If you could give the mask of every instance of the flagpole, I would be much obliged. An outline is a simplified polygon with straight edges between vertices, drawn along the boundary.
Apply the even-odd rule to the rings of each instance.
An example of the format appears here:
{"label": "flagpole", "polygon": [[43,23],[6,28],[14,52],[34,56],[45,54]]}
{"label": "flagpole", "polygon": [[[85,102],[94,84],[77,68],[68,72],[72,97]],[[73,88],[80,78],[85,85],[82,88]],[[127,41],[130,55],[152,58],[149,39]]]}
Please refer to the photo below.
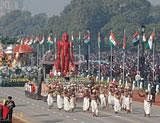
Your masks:
{"label": "flagpole", "polygon": [[155,66],[155,43],[153,43],[153,82],[154,82],[155,78],[154,80],[155,77],[155,73],[154,75],[155,70],[154,69],[155,69],[154,64]]}
{"label": "flagpole", "polygon": [[113,65],[112,60],[112,54],[113,56],[112,51],[113,53],[112,49],[113,51],[112,46],[111,44],[111,67],[110,65],[111,69],[110,67],[111,71],[111,82],[113,77],[112,72],[112,63]]}
{"label": "flagpole", "polygon": [[89,41],[88,48],[88,73],[89,75],[90,65],[90,43]]}
{"label": "flagpole", "polygon": [[140,51],[140,44],[138,42],[138,46],[137,57],[137,71],[139,71],[139,63]]}
{"label": "flagpole", "polygon": [[42,57],[43,59],[44,51],[44,44],[42,44]]}
{"label": "flagpole", "polygon": [[125,63],[126,49],[126,37],[125,30],[124,28],[124,32],[123,43],[123,86],[125,83]]}
{"label": "flagpole", "polygon": [[[153,83],[155,80],[155,72],[154,74],[155,70],[155,43],[153,38],[153,69],[152,67],[153,71]],[[155,33],[155,28],[154,31]]]}
{"label": "flagpole", "polygon": [[56,51],[57,50],[56,43],[56,34],[54,38],[55,48],[55,60],[56,58],[56,54],[57,56]]}
{"label": "flagpole", "polygon": [[125,82],[125,49],[123,52],[123,85]]}
{"label": "flagpole", "polygon": [[[100,47],[101,49],[100,44],[99,45],[99,83],[100,85],[101,77],[101,54]],[[99,44],[101,42],[99,42],[98,42]]]}
{"label": "flagpole", "polygon": [[37,48],[37,67],[39,64],[39,43],[38,41]]}
{"label": "flagpole", "polygon": [[80,72],[81,62],[80,64],[81,60],[81,49],[80,40],[79,43],[79,74]]}

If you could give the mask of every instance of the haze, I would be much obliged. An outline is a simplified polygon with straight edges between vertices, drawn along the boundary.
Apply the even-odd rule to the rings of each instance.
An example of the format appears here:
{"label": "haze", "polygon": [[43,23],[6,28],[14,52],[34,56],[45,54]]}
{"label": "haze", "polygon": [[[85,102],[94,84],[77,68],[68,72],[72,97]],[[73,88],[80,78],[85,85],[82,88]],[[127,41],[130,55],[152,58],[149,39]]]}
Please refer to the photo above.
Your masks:
{"label": "haze", "polygon": [[[50,16],[55,15],[59,15],[60,13],[61,12],[62,12],[65,6],[69,4],[71,0],[24,0],[25,2],[25,9],[29,10],[30,11],[34,14],[43,13],[48,13],[46,14]],[[158,3],[160,6],[160,0],[148,0],[151,1],[153,5],[157,5]]]}

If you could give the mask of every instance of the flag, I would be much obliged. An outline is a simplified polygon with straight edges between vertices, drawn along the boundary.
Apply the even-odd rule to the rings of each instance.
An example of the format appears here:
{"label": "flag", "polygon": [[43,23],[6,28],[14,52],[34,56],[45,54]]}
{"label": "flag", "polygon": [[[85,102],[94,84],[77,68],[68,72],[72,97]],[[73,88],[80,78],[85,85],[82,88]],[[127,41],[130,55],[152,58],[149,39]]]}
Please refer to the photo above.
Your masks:
{"label": "flag", "polygon": [[110,46],[116,46],[118,43],[116,40],[114,33],[111,31],[109,38],[109,42]]}
{"label": "flag", "polygon": [[79,32],[78,41],[79,43],[81,40],[81,32]]}
{"label": "flag", "polygon": [[90,31],[88,29],[87,34],[86,33],[84,37],[83,40],[84,38],[84,43],[87,44],[89,44],[91,38],[90,35]]}
{"label": "flag", "polygon": [[21,38],[18,38],[17,41],[17,43],[21,43]]}
{"label": "flag", "polygon": [[142,42],[145,43],[147,42],[147,40],[144,32],[142,39]]}
{"label": "flag", "polygon": [[149,48],[148,45],[148,44],[145,33],[144,33],[142,37],[142,42],[145,47],[145,48]]}
{"label": "flag", "polygon": [[30,37],[28,39],[27,45],[32,45],[33,41],[33,39],[34,38]]}
{"label": "flag", "polygon": [[74,37],[72,32],[71,41],[74,42]]}
{"label": "flag", "polygon": [[56,35],[55,33],[54,40],[55,45],[57,41],[57,39]]}
{"label": "flag", "polygon": [[47,43],[50,45],[54,44],[53,43],[53,42],[52,38],[49,34]]}
{"label": "flag", "polygon": [[37,43],[39,39],[39,38],[40,37],[36,36],[33,42],[33,43]]}
{"label": "flag", "polygon": [[77,38],[77,42],[81,42],[81,32],[79,32]]}
{"label": "flag", "polygon": [[140,38],[139,33],[140,32],[135,32],[133,36],[132,43],[134,46],[137,46],[139,43]]}
{"label": "flag", "polygon": [[22,40],[22,44],[28,45],[29,39],[28,37],[24,37]]}
{"label": "flag", "polygon": [[150,36],[146,46],[147,48],[152,49],[153,46],[155,33],[153,31]]}
{"label": "flag", "polygon": [[39,39],[39,44],[43,44],[45,39],[44,36],[40,36]]}
{"label": "flag", "polygon": [[126,48],[126,42],[127,38],[126,40],[126,34],[124,29],[123,43],[123,50],[127,49]]}
{"label": "flag", "polygon": [[98,47],[100,48],[101,37],[100,36],[100,32],[98,32]]}

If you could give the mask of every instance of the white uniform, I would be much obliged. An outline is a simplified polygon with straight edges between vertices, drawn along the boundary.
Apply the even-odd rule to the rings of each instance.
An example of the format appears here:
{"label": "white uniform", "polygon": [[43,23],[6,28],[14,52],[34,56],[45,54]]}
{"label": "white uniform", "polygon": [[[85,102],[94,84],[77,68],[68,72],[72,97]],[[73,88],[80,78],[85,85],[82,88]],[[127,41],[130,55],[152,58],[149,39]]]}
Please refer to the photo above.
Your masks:
{"label": "white uniform", "polygon": [[58,94],[57,97],[57,105],[58,109],[62,109],[63,107],[63,100],[62,96]]}
{"label": "white uniform", "polygon": [[74,109],[75,107],[75,97],[72,96],[70,99],[70,109]]}
{"label": "white uniform", "polygon": [[132,99],[128,96],[129,97],[125,97],[125,109],[129,111],[131,111],[131,107]]}
{"label": "white uniform", "polygon": [[114,96],[111,95],[111,92],[109,92],[108,95],[108,104],[110,105],[114,105]]}
{"label": "white uniform", "polygon": [[64,109],[65,111],[69,111],[70,109],[70,105],[69,98],[66,96],[64,96]]}
{"label": "white uniform", "polygon": [[94,114],[98,115],[98,106],[96,100],[93,100],[92,98],[91,103],[92,113],[96,113]]}
{"label": "white uniform", "polygon": [[47,99],[47,103],[49,107],[53,106],[53,98],[51,94],[48,94]]}
{"label": "white uniform", "polygon": [[89,98],[88,97],[84,97],[83,102],[83,111],[87,111],[89,109],[90,101],[89,103]]}
{"label": "white uniform", "polygon": [[114,97],[114,111],[117,112],[121,110],[121,107],[120,102],[118,98]]}
{"label": "white uniform", "polygon": [[151,105],[152,95],[150,95],[148,94],[146,99],[144,101],[144,111],[146,115],[147,113],[147,115],[151,113]]}
{"label": "white uniform", "polygon": [[106,99],[104,94],[100,94],[99,96],[101,105],[101,107],[106,107]]}
{"label": "white uniform", "polygon": [[122,104],[121,105],[122,109],[126,109],[125,102],[125,96],[123,95],[121,95],[121,99],[122,103],[121,101]]}

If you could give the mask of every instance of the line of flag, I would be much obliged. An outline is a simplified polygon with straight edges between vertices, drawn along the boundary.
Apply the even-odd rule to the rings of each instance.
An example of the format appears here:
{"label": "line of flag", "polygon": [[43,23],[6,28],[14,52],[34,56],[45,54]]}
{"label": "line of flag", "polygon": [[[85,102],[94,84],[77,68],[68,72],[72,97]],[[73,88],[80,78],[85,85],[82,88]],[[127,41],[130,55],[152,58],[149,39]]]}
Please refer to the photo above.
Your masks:
{"label": "line of flag", "polygon": [[[47,44],[51,45],[55,43],[56,43],[57,39],[56,33],[53,38],[50,34],[47,39],[42,35],[43,36],[30,36],[21,38],[17,40],[17,43],[23,44],[30,45],[37,43],[39,43],[41,45],[46,41],[47,43]],[[72,43],[73,41],[78,43],[79,42],[83,41],[85,44],[89,44],[91,40],[91,34],[89,30],[88,29],[86,33],[85,33],[83,37],[81,37],[81,32],[79,32],[76,36],[75,38],[72,32],[71,38]],[[155,36],[155,32],[153,31],[150,35],[148,39],[148,41],[145,34],[146,33],[143,33],[142,38],[142,43],[144,43],[146,49],[152,49],[154,41]],[[110,47],[111,46],[116,46],[120,43],[117,40],[115,35],[114,32],[111,31],[108,39]],[[131,41],[134,46],[137,46],[140,42],[140,34],[137,30],[133,35],[132,37],[132,41]],[[123,42],[122,46],[123,50],[125,50],[127,46],[127,38],[125,29],[124,28],[123,38]],[[100,48],[100,44],[102,41],[101,37],[101,33],[99,32],[98,31],[97,39],[98,43],[98,47]],[[105,38],[106,40],[106,35]]]}

